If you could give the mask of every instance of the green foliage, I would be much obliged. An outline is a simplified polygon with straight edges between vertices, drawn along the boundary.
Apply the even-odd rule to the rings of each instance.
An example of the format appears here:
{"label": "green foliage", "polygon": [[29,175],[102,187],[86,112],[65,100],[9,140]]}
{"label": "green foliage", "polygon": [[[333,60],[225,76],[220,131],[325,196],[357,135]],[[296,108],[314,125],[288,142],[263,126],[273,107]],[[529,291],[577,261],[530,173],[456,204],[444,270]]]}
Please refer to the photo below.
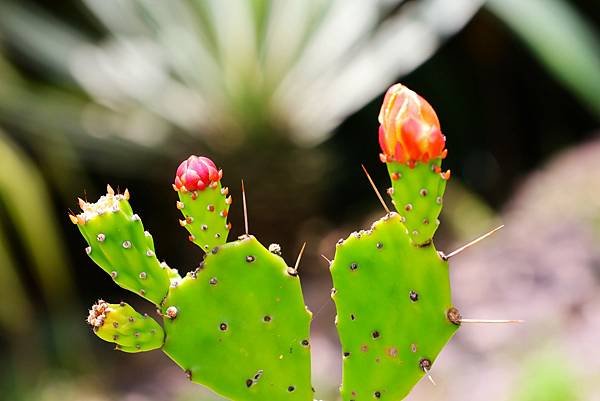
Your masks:
{"label": "green foliage", "polygon": [[582,390],[585,386],[581,383],[575,370],[569,363],[564,362],[569,360],[555,349],[548,349],[542,352],[538,352],[531,356],[525,363],[522,370],[523,374],[515,390],[514,395],[511,399],[513,401],[578,401],[584,399]]}
{"label": "green foliage", "polygon": [[[63,246],[60,240],[60,232],[50,207],[51,202],[47,187],[35,166],[27,156],[0,131],[0,169],[7,173],[0,174],[0,205],[5,209],[10,220],[8,223],[16,228],[18,237],[34,270],[34,275],[48,302],[57,307],[62,308],[61,300],[72,293],[72,282],[66,268],[67,264]],[[2,269],[9,270],[13,262],[8,259],[9,255],[7,249],[3,254],[6,262],[2,264]],[[14,292],[19,291],[16,282],[18,274],[9,280],[16,285],[8,291]],[[19,302],[26,311],[25,300],[20,301],[18,296],[13,302]],[[7,279],[14,274],[9,272],[3,272]],[[4,222],[0,221],[0,226],[4,226]]]}
{"label": "green foliage", "polygon": [[577,96],[581,99],[596,116],[600,118],[600,42],[592,24],[568,2],[563,0],[489,0],[486,7],[490,10],[511,28],[524,42],[553,75]]}

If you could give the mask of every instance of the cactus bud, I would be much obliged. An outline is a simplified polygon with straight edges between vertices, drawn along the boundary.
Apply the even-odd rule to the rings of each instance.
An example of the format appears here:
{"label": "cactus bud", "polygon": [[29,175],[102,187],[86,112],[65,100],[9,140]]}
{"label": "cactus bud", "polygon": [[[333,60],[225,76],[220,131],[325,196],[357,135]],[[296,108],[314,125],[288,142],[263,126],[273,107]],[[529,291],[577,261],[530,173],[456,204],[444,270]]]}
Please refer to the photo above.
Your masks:
{"label": "cactus bud", "polygon": [[381,158],[383,162],[389,162],[396,161],[400,163],[405,163],[412,167],[417,162],[426,162],[432,159],[446,157],[445,142],[445,136],[441,133],[439,121],[435,112],[429,103],[419,95],[402,84],[396,84],[388,89],[378,119],[380,123],[379,134],[379,141],[382,151]]}
{"label": "cactus bud", "polygon": [[173,188],[178,192],[179,200],[176,207],[182,212],[184,218],[178,223],[189,231],[189,240],[197,244],[205,252],[222,245],[227,241],[228,229],[227,219],[229,207],[231,203],[231,197],[227,197],[228,190],[220,185],[223,174],[222,170],[218,170],[213,161],[208,158],[193,155],[180,164],[177,170]]}
{"label": "cactus bud", "polygon": [[214,182],[218,182],[222,176],[222,171],[217,169],[217,168],[213,161],[205,157],[200,157],[193,155],[180,164],[177,170],[174,185],[175,190],[181,190],[182,188],[189,191],[202,190]]}

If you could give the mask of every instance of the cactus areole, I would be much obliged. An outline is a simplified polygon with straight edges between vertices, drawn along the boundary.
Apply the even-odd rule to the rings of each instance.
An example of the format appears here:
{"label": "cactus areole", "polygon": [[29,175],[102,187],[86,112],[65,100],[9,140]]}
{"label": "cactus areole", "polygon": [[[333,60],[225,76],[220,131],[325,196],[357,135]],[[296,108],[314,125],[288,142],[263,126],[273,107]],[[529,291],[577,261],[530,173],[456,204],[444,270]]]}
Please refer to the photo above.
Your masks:
{"label": "cactus areole", "polygon": [[[163,319],[162,327],[151,317],[139,313],[126,303],[111,304],[100,300],[92,308],[87,319],[95,334],[125,352],[140,352],[160,348],[180,367],[190,381],[204,385],[221,395],[235,401],[311,401],[313,397],[310,366],[310,324],[312,315],[304,303],[297,267],[289,267],[281,256],[281,247],[275,244],[265,248],[254,236],[247,234],[232,242],[226,242],[231,226],[227,219],[232,200],[228,188],[221,185],[222,171],[207,157],[191,156],[178,166],[173,186],[179,197],[174,206],[183,214],[179,224],[188,231],[190,241],[202,249],[204,257],[196,269],[183,276],[156,257],[153,236],[144,229],[141,218],[131,210],[129,191],[119,194],[109,186],[106,194],[93,204],[80,199],[81,214],[69,216],[87,241],[86,252],[118,285],[152,302]],[[337,310],[336,323],[343,354],[343,381],[340,389],[343,401],[401,400],[430,369],[441,350],[462,323],[460,312],[452,304],[447,257],[436,251],[433,241],[450,171],[442,172],[441,163],[446,156],[445,139],[435,112],[426,100],[401,84],[395,84],[387,91],[379,117],[380,158],[387,166],[391,182],[388,192],[396,209],[373,223],[369,229],[357,231],[338,242],[330,268],[334,286],[331,294]]]}

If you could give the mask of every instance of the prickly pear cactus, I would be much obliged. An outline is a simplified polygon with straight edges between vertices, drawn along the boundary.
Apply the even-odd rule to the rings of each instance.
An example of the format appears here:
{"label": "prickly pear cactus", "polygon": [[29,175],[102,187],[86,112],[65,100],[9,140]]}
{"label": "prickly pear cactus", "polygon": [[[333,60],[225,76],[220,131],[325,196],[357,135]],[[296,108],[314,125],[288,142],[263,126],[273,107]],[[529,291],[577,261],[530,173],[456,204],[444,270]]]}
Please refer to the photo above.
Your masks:
{"label": "prickly pear cactus", "polygon": [[380,159],[387,164],[393,186],[388,191],[397,210],[376,221],[369,230],[352,233],[347,239],[338,241],[335,257],[330,267],[334,286],[332,296],[337,308],[336,322],[343,353],[343,380],[341,392],[344,401],[378,400],[401,400],[429,369],[443,347],[455,332],[460,322],[458,312],[452,305],[447,261],[434,247],[432,237],[437,227],[444,189],[450,173],[441,173],[441,160],[446,156],[445,139],[441,133],[436,115],[430,105],[417,94],[398,83],[388,90],[381,110],[379,140],[383,152]]}
{"label": "prickly pear cactus", "polygon": [[180,224],[190,231],[190,240],[198,245],[206,254],[197,269],[181,278],[178,272],[156,258],[152,236],[143,228],[140,217],[133,213],[129,201],[129,191],[117,195],[109,186],[107,194],[93,204],[80,200],[81,214],[69,216],[79,228],[88,244],[86,252],[118,285],[142,296],[155,304],[164,321],[164,329],[151,317],[140,314],[127,304],[110,304],[101,300],[93,307],[87,320],[100,338],[116,344],[116,349],[128,352],[139,352],[160,348],[179,365],[191,381],[204,385],[221,395],[236,401],[310,401],[313,393],[310,375],[310,343],[309,334],[311,314],[305,306],[297,271],[289,267],[279,255],[269,251],[251,235],[242,236],[238,241],[226,243],[230,225],[227,216],[231,199],[220,183],[222,172],[207,158],[192,156],[178,168],[174,186],[181,199],[176,203],[186,219]]}

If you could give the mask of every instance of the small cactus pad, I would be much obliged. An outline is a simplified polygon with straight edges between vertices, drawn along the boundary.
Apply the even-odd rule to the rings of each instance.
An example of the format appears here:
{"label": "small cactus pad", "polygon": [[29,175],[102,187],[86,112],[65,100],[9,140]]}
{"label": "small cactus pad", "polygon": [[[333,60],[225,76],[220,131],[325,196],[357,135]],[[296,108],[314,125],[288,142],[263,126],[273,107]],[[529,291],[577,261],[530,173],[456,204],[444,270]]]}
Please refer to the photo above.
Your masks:
{"label": "small cactus pad", "polygon": [[190,156],[187,160],[181,163],[177,171],[173,188],[178,192],[179,198],[177,208],[182,212],[184,219],[180,221],[180,225],[186,228],[190,234],[189,239],[207,252],[215,247],[226,243],[230,228],[227,219],[231,198],[228,194],[228,188],[221,185],[222,171],[217,169],[213,162],[205,157]]}
{"label": "small cactus pad", "polygon": [[126,352],[132,353],[146,351],[161,348],[164,341],[164,332],[160,325],[153,319],[146,315],[143,315],[137,312],[129,305],[125,303],[115,304],[110,304],[104,301],[100,300],[91,308],[87,321],[92,327],[95,334],[103,340],[116,344],[116,349]]}
{"label": "small cactus pad", "polygon": [[337,308],[336,322],[344,355],[342,397],[344,401],[401,400],[421,378],[458,327],[447,318],[448,311],[452,308],[448,266],[436,251],[432,243],[422,247],[413,245],[406,234],[406,229],[398,214],[391,213],[373,224],[370,230],[351,234],[346,240],[338,242],[335,258],[331,266],[334,288],[332,296]]}
{"label": "small cactus pad", "polygon": [[134,292],[158,305],[165,296],[170,284],[168,275],[155,256],[155,249],[153,239],[149,232],[145,231],[139,215],[133,213],[128,200],[130,195],[127,191],[123,194],[115,194],[112,188],[108,187],[108,193],[100,198],[96,203],[89,203],[79,200],[83,212],[76,216],[71,216],[71,220],[77,225],[88,244],[86,251],[93,261],[109,274],[119,286]]}
{"label": "small cactus pad", "polygon": [[239,240],[213,249],[206,256],[202,266],[182,279],[178,285],[171,288],[169,294],[162,304],[162,312],[165,316],[165,330],[167,334],[164,350],[186,373],[191,381],[205,385],[225,397],[238,401],[308,401],[313,399],[310,378],[310,354],[309,331],[311,314],[305,307],[299,280],[294,270],[289,268],[281,257],[271,253],[252,236],[246,236]]}
{"label": "small cactus pad", "polygon": [[438,217],[442,209],[443,197],[449,173],[440,173],[441,159],[437,158],[426,162],[418,162],[412,166],[402,163],[388,161],[387,165],[392,185],[389,191],[393,203],[407,229],[410,239],[417,245],[422,245],[430,242],[439,224]]}

